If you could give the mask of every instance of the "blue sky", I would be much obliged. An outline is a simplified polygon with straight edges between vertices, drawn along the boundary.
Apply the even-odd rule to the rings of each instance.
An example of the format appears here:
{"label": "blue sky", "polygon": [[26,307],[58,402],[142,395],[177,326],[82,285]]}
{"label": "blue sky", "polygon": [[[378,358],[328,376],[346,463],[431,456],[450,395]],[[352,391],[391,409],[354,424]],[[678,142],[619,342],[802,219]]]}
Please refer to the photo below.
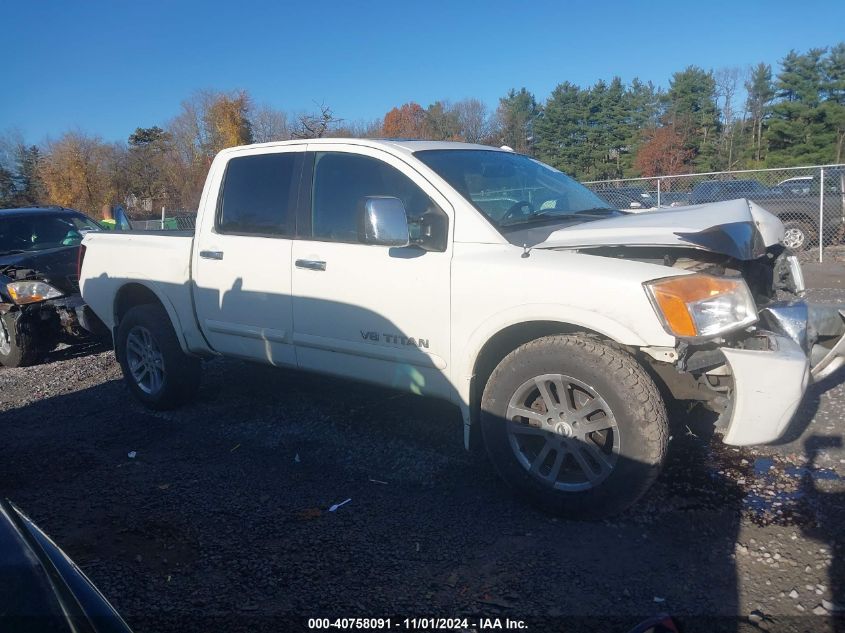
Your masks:
{"label": "blue sky", "polygon": [[778,62],[791,47],[800,51],[845,40],[845,2],[837,0],[792,2],[747,0],[695,2],[656,0],[651,2],[593,1],[513,1],[337,2],[330,0],[303,2],[113,0],[105,1],[6,0],[0,4],[0,52],[4,61],[3,94],[0,100],[0,130],[18,129],[30,143],[74,128],[115,140],[125,139],[136,127],[162,124],[178,113],[180,101],[198,89],[247,89],[257,102],[294,112],[325,102],[344,120],[375,119],[395,105],[414,100],[425,106],[434,100],[478,97],[492,107],[509,88],[525,86],[541,99],[565,79],[585,86],[617,74],[628,82],[635,76],[666,86],[671,73],[693,63],[708,68]]}

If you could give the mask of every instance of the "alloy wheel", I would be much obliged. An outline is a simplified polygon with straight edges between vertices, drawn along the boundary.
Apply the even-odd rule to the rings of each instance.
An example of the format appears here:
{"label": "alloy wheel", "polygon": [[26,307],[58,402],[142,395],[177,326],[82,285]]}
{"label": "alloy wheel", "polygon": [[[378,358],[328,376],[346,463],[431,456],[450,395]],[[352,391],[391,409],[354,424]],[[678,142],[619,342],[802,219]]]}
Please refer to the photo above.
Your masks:
{"label": "alloy wheel", "polygon": [[149,330],[142,326],[135,326],[130,331],[126,340],[126,361],[131,375],[136,385],[145,393],[151,395],[157,394],[163,387],[165,375],[163,356],[155,340]]}
{"label": "alloy wheel", "polygon": [[783,240],[784,246],[791,249],[798,249],[802,247],[806,240],[806,235],[800,228],[790,227],[785,230]]}
{"label": "alloy wheel", "polygon": [[616,465],[620,448],[620,437],[615,417],[608,404],[594,388],[575,378],[560,374],[545,374],[526,381],[516,391],[510,400],[507,411],[507,428],[510,445],[518,461],[531,476],[545,485],[563,491],[580,491],[596,487],[610,475]]}

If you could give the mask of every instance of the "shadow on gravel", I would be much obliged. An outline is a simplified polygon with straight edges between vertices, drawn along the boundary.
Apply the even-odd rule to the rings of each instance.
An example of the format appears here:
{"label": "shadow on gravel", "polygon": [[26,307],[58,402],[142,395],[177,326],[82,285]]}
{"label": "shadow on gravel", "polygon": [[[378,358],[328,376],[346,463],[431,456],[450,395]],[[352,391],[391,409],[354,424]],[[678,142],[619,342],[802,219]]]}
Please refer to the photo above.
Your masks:
{"label": "shadow on gravel", "polygon": [[810,384],[798,411],[783,436],[772,445],[783,445],[798,441],[804,435],[817,412],[821,402],[821,396],[826,392],[845,382],[845,367],[838,370],[820,382]]}
{"label": "shadow on gravel", "polygon": [[805,464],[801,482],[801,492],[816,509],[815,521],[804,527],[804,533],[811,538],[827,543],[832,557],[829,575],[833,603],[822,607],[832,614],[833,630],[837,633],[845,632],[845,543],[842,538],[845,533],[845,493],[838,491],[826,491],[819,484],[814,476],[817,471],[816,461],[820,452],[828,448],[840,448],[842,444],[842,437],[812,435],[804,441]]}
{"label": "shadow on gravel", "polygon": [[104,352],[111,349],[111,345],[106,342],[95,340],[86,340],[86,341],[63,347],[50,352],[44,360],[43,364],[47,364],[64,361],[76,358],[81,358],[87,356]]}
{"label": "shadow on gravel", "polygon": [[[152,414],[136,405],[118,380],[3,413],[3,431],[15,441],[0,446],[0,493],[16,502],[76,560],[137,631],[305,630],[307,617],[449,616],[519,618],[534,623],[530,630],[626,631],[652,613],[668,612],[677,617],[685,631],[740,631],[734,550],[742,512],[742,490],[714,469],[708,441],[676,431],[666,469],[650,493],[624,516],[596,523],[563,521],[540,514],[508,494],[490,467],[462,450],[460,418],[450,405],[382,389],[236,362],[212,362],[197,404],[173,412]],[[681,427],[696,428],[691,416],[683,414]],[[353,499],[334,513],[327,508],[348,498]]]}

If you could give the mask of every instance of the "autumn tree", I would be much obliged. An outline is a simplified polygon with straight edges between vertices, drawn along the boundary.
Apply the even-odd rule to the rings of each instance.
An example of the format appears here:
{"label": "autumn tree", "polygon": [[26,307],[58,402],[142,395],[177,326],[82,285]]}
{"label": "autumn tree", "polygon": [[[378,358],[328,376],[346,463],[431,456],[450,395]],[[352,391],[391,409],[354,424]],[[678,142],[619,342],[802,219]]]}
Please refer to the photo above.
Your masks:
{"label": "autumn tree", "polygon": [[694,157],[694,151],[690,147],[689,140],[684,137],[684,128],[672,124],[652,129],[645,135],[645,141],[637,154],[635,161],[635,166],[643,176],[653,176],[679,174],[689,170],[691,161]]}
{"label": "autumn tree", "polygon": [[210,104],[204,114],[204,122],[206,129],[206,153],[212,156],[225,148],[248,144],[253,142],[252,127],[249,117],[250,107],[250,98],[245,91],[232,94],[219,94]]}
{"label": "autumn tree", "polygon": [[214,155],[224,148],[252,142],[252,125],[249,118],[252,101],[246,92],[228,92],[198,91],[181,103],[181,112],[166,126],[166,131],[170,136],[175,154],[174,206],[189,210],[197,208],[207,172]]}
{"label": "autumn tree", "polygon": [[120,179],[124,153],[118,145],[104,143],[99,137],[86,135],[80,132],[68,132],[56,141],[48,143],[46,153],[39,165],[39,176],[46,190],[47,202],[77,209],[97,216],[103,206],[122,200],[126,192]]}
{"label": "autumn tree", "polygon": [[386,137],[393,138],[425,138],[426,128],[426,111],[418,104],[414,102],[409,102],[399,107],[395,107],[385,114],[382,128]]}

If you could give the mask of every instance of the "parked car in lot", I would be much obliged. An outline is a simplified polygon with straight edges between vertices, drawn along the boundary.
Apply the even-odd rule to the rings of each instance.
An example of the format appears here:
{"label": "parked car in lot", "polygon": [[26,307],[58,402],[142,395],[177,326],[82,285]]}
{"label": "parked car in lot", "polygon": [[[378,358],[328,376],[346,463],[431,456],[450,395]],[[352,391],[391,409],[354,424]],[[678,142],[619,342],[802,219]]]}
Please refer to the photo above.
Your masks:
{"label": "parked car in lot", "polygon": [[131,633],[130,629],[114,608],[69,557],[27,517],[8,501],[0,498],[0,630],[18,633],[76,633],[84,631],[90,633]]}
{"label": "parked car in lot", "polygon": [[0,209],[0,365],[18,367],[37,363],[60,342],[76,342],[87,333],[80,325],[80,317],[83,313],[83,302],[79,293],[77,268],[80,244],[85,233],[99,230],[97,223],[78,211],[56,207]]}
{"label": "parked car in lot", "polygon": [[657,199],[641,187],[610,187],[597,190],[594,192],[612,208],[636,213],[653,209],[657,207]]}
{"label": "parked car in lot", "polygon": [[691,191],[690,204],[700,204],[742,198],[753,200],[782,220],[785,227],[784,244],[797,252],[817,243],[823,238],[829,241],[841,235],[845,213],[845,202],[839,180],[832,172],[826,187],[824,202],[824,225],[821,232],[819,224],[820,192],[818,185],[813,189],[802,179],[797,178],[786,181],[775,187],[768,187],[755,180],[711,180],[698,183]]}
{"label": "parked car in lot", "polygon": [[[130,390],[147,407],[169,410],[196,396],[203,357],[226,356],[365,381],[451,401],[462,411],[466,447],[482,441],[503,479],[523,497],[549,511],[582,517],[605,516],[626,508],[651,485],[665,456],[669,434],[664,396],[701,403],[719,414],[716,427],[729,445],[772,442],[782,436],[812,377],[824,377],[843,363],[845,324],[836,306],[816,307],[802,303],[803,280],[797,259],[782,246],[783,223],[755,203],[742,200],[640,214],[624,214],[554,168],[506,150],[462,143],[319,139],[225,149],[213,160],[201,199],[195,232],[93,233],[85,236],[81,274],[82,296],[113,335],[117,357]],[[777,291],[793,295],[791,302],[778,302]]]}

